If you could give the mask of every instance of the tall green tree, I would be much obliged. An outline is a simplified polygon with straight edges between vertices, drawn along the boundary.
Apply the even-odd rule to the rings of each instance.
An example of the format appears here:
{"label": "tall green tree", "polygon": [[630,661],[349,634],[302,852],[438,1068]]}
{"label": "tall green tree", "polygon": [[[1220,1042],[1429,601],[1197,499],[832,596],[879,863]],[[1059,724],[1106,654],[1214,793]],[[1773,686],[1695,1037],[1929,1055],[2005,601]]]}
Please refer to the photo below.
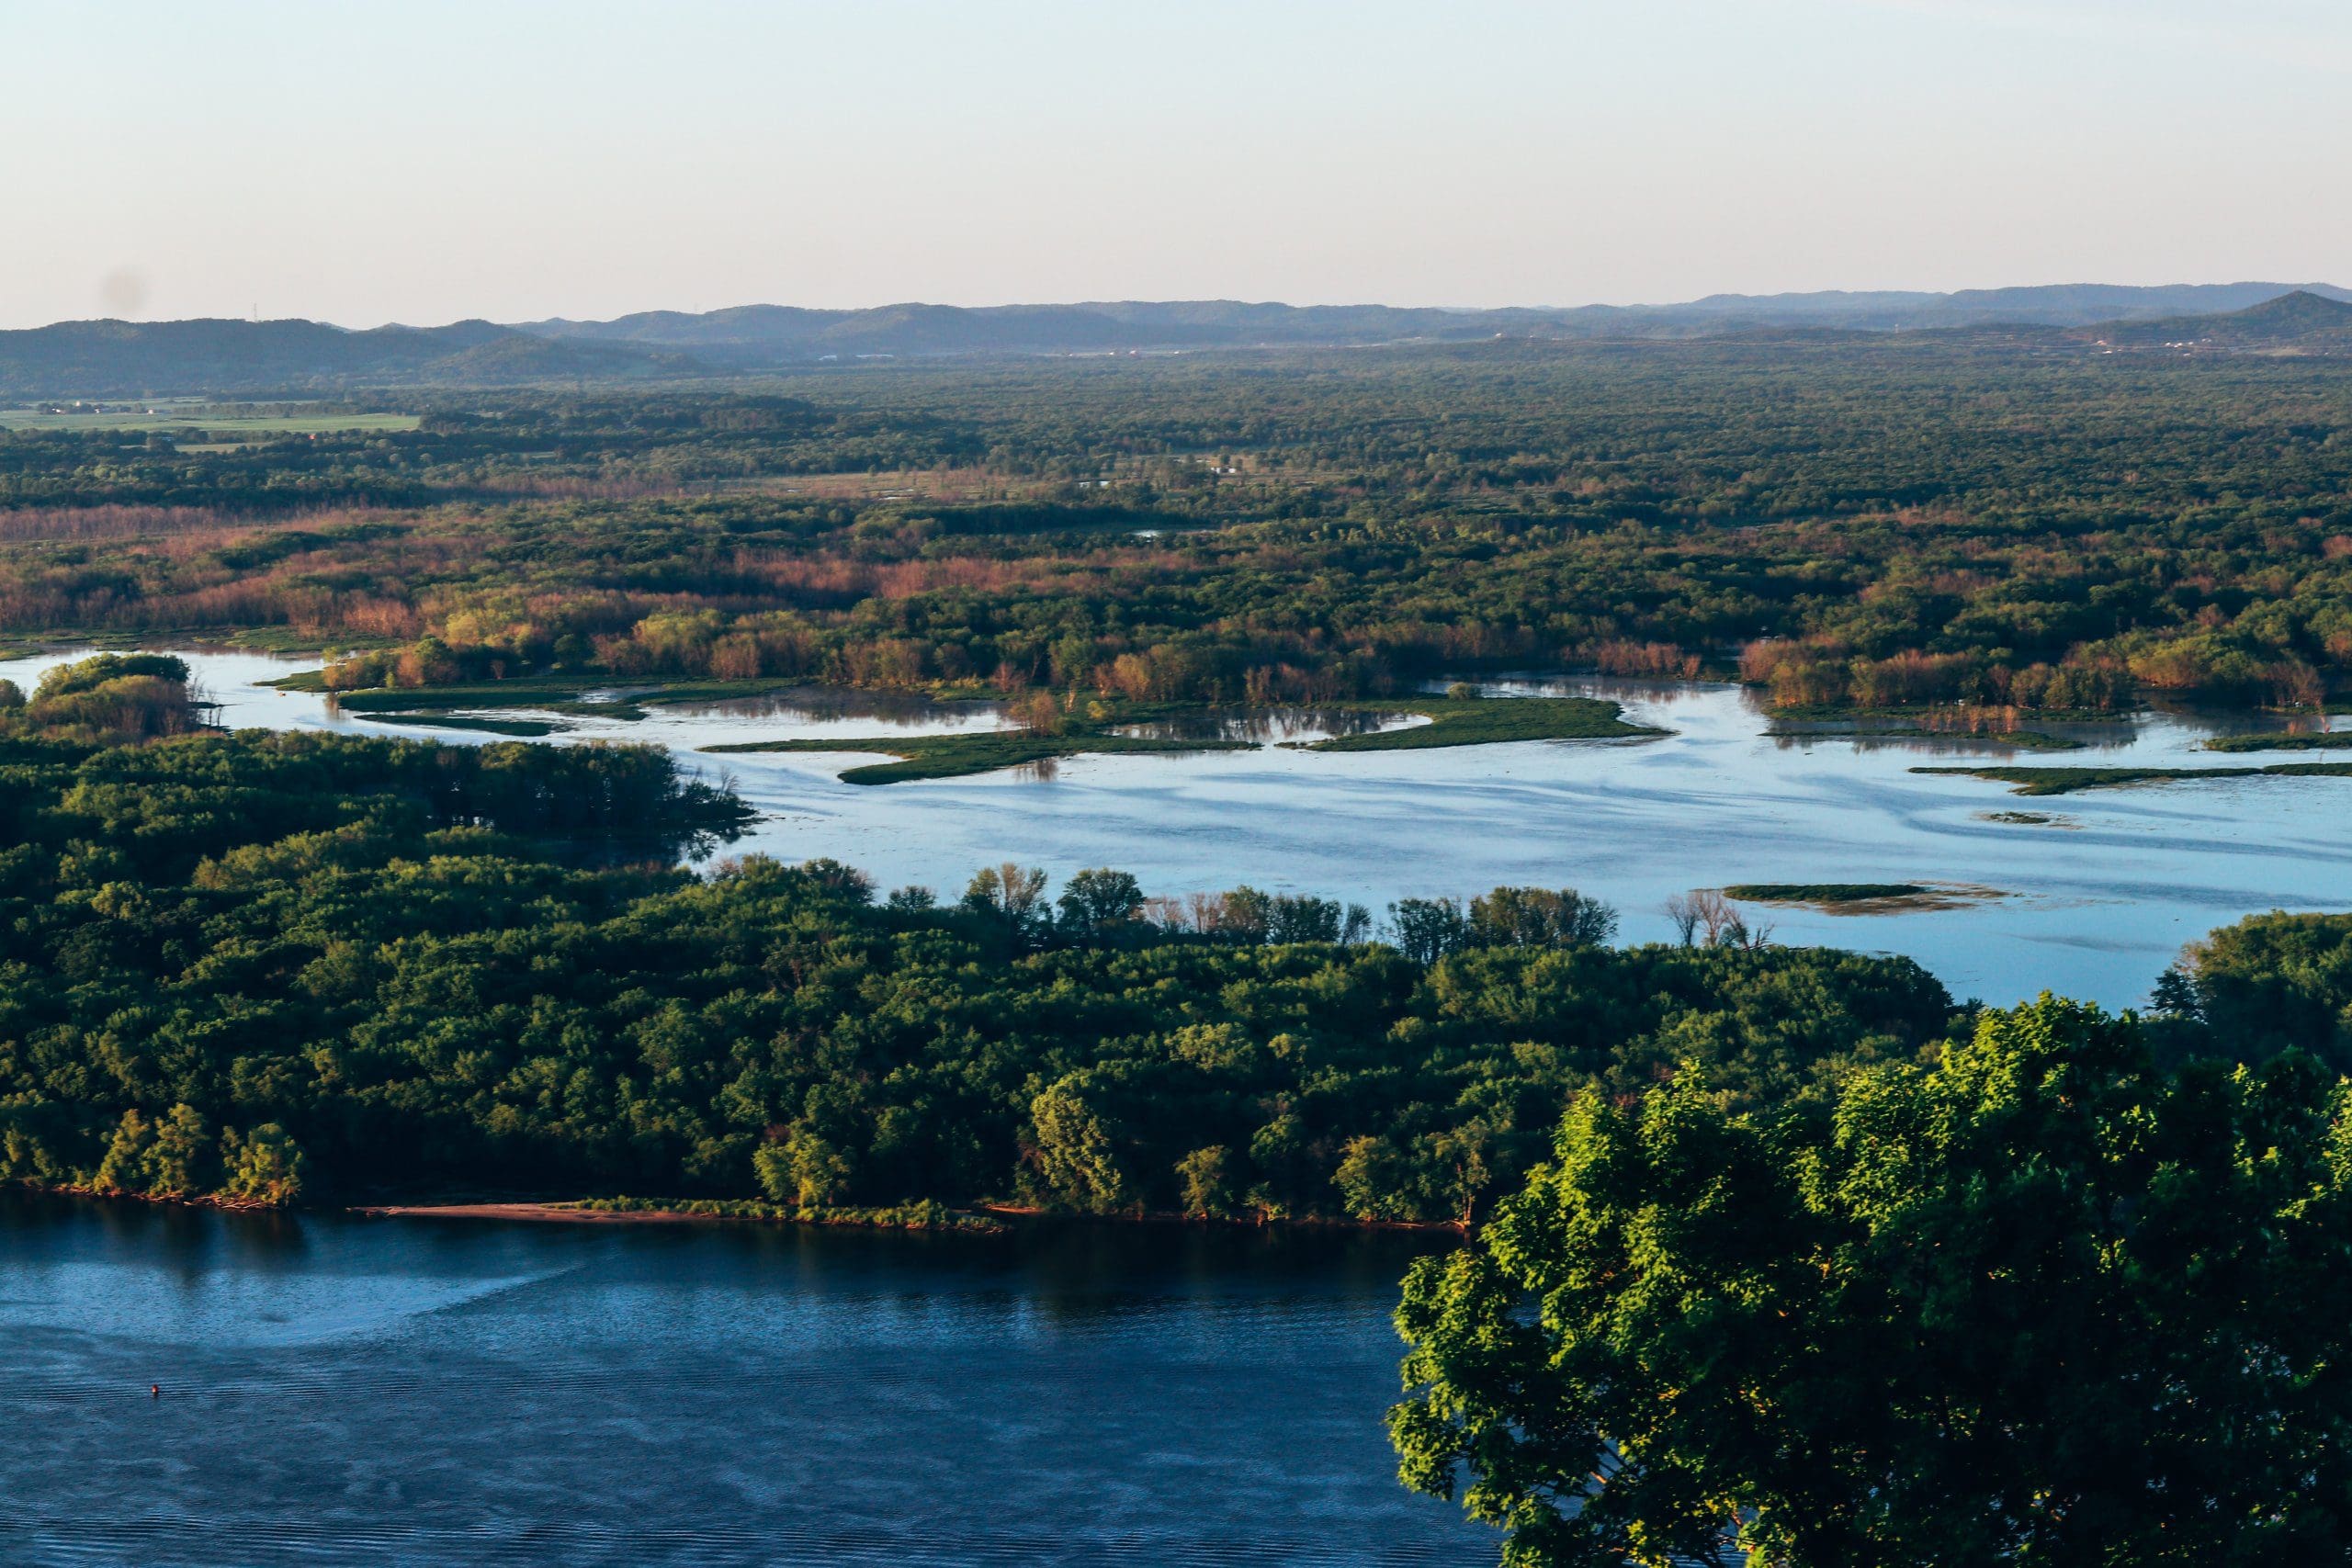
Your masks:
{"label": "tall green tree", "polygon": [[1135,930],[1145,898],[1137,879],[1130,874],[1108,868],[1082,870],[1073,874],[1057,901],[1063,931],[1089,940],[1099,940]]}
{"label": "tall green tree", "polygon": [[2352,1094],[2308,1057],[2290,1054],[2256,1069],[2201,1063],[2169,1079],[2152,1066],[2133,1021],[2050,998],[1984,1020],[1932,1067],[1869,1068],[1845,1083],[1830,1113],[1728,1113],[1695,1074],[1625,1104],[1587,1095],[1564,1120],[1555,1156],[1464,1250],[1416,1266],[1398,1313],[1409,1397],[1390,1414],[1405,1481],[1506,1528],[1513,1565],[1652,1563],[1736,1548],[1757,1564],[1849,1568],[1906,1564],[2244,1564],[2343,1561],[2352,1531],[2352,1321],[2331,1308],[2352,1265]]}

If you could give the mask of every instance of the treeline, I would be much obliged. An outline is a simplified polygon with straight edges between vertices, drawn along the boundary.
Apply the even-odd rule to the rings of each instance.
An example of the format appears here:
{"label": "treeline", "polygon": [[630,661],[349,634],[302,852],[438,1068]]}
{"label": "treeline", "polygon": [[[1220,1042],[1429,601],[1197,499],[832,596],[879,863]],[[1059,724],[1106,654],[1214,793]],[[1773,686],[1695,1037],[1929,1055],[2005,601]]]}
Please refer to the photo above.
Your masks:
{"label": "treeline", "polygon": [[964,685],[1161,701],[1309,701],[1375,694],[1446,671],[1586,665],[1641,675],[1743,671],[1787,705],[1970,705],[2098,711],[2154,690],[2293,705],[2324,699],[2352,680],[2352,449],[2344,445],[2347,370],[2327,361],[2064,362],[1922,345],[1453,348],[1237,363],[938,368],[782,383],[775,393],[501,394],[495,407],[410,398],[422,427],[165,453],[116,433],[0,436],[16,510],[0,500],[0,630],[257,627],[349,649],[344,682],[421,683],[567,669],[632,675],[791,677],[872,686]]}
{"label": "treeline", "polygon": [[46,671],[29,698],[14,681],[0,679],[0,737],[28,733],[87,739],[137,739],[187,733],[201,726],[202,716],[189,691],[189,670],[183,660],[168,654],[102,654]]}

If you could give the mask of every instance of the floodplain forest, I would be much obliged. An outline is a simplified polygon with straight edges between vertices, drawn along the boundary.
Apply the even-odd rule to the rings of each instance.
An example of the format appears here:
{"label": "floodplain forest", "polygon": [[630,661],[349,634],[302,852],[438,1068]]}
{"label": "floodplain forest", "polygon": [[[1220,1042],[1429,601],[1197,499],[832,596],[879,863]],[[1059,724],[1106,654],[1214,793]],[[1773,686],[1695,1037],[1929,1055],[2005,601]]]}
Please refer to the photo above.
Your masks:
{"label": "floodplain forest", "polygon": [[797,680],[1088,700],[1232,705],[1374,697],[1476,670],[1592,668],[1629,674],[1736,676],[1791,710],[1939,707],[2099,714],[2151,693],[2312,709],[2352,682],[2352,406],[2344,360],[2049,357],[1945,344],[1487,344],[1156,361],[945,366],[695,388],[384,394],[342,432],[315,406],[303,431],[216,441],[201,430],[0,430],[0,637],[224,635],[341,652],[329,679],[348,690],[549,675]]}

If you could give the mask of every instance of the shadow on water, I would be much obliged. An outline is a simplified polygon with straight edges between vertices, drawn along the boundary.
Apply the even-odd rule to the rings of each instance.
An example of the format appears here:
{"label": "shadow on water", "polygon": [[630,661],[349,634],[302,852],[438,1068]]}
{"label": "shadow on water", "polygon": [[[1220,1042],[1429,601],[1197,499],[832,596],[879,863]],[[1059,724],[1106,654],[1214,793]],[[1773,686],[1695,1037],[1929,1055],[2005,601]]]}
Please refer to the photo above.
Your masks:
{"label": "shadow on water", "polygon": [[187,1279],[225,1271],[289,1272],[368,1258],[394,1266],[435,1262],[548,1253],[572,1262],[582,1250],[617,1267],[666,1278],[735,1276],[746,1285],[865,1291],[908,1287],[927,1292],[1016,1289],[1058,1314],[1079,1319],[1108,1303],[1214,1294],[1246,1297],[1295,1292],[1388,1300],[1414,1258],[1459,1245],[1452,1231],[1363,1230],[1335,1226],[1271,1226],[1023,1219],[996,1235],[729,1222],[675,1224],[558,1224],[420,1216],[376,1218],[333,1211],[239,1211],[14,1190],[0,1191],[0,1230],[14,1261],[63,1258],[161,1266]]}

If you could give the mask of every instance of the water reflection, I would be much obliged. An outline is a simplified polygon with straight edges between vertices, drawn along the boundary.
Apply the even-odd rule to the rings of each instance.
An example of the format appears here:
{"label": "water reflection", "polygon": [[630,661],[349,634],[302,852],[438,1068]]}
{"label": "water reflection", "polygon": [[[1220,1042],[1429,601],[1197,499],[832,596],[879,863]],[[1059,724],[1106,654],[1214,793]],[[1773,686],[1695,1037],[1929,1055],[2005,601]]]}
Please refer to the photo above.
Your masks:
{"label": "water reflection", "polygon": [[1835,741],[1864,750],[2009,753],[2007,760],[2026,765],[2045,758],[2052,765],[2104,764],[2124,756],[2135,761],[2165,760],[2190,765],[2202,759],[2219,766],[2229,759],[2206,752],[2208,739],[2244,735],[2299,735],[2328,732],[2331,722],[2324,715],[2252,712],[2165,705],[2099,719],[2045,719],[2008,710],[1947,713],[1874,719],[1788,719],[1770,716],[1765,734],[1781,750]]}
{"label": "water reflection", "polygon": [[1849,744],[1860,750],[1895,750],[1928,753],[2016,753],[2012,761],[2030,761],[2034,754],[2047,753],[2058,761],[2083,761],[2086,753],[2115,751],[2132,747],[2141,739],[2140,726],[2129,717],[2096,722],[2051,722],[1992,714],[1962,714],[1882,719],[1837,720],[1772,719],[1764,734],[1781,750],[1809,748],[1826,742]]}
{"label": "water reflection", "polygon": [[[687,750],[705,745],[750,740],[839,739],[989,732],[1012,728],[1001,703],[974,700],[934,700],[922,695],[810,686],[784,689],[755,696],[679,703],[645,703],[652,688],[622,689],[592,694],[582,702],[613,709],[605,714],[577,704],[559,710],[521,707],[463,709],[400,723],[405,733],[435,732],[433,716],[478,721],[536,721],[551,727],[550,739],[645,739]],[[446,726],[454,738],[468,727]]]}
{"label": "water reflection", "polygon": [[754,719],[778,721],[786,728],[808,728],[852,719],[903,731],[936,734],[1009,728],[1002,703],[977,700],[938,700],[918,694],[809,686],[786,689],[757,696],[659,705],[662,713],[687,719]]}
{"label": "water reflection", "polygon": [[1455,683],[1474,685],[1487,697],[1594,697],[1654,709],[1715,701],[1726,693],[1735,694],[1759,716],[1767,711],[1761,698],[1750,689],[1720,682],[1690,682],[1652,677],[1601,675],[1568,675],[1535,672],[1501,672],[1460,682],[1448,678],[1423,681],[1418,689],[1426,694],[1443,695]]}
{"label": "water reflection", "polygon": [[1154,739],[1294,744],[1419,726],[1432,722],[1425,716],[1411,713],[1340,708],[1279,707],[1237,711],[1208,711],[1114,728],[1114,733]]}

